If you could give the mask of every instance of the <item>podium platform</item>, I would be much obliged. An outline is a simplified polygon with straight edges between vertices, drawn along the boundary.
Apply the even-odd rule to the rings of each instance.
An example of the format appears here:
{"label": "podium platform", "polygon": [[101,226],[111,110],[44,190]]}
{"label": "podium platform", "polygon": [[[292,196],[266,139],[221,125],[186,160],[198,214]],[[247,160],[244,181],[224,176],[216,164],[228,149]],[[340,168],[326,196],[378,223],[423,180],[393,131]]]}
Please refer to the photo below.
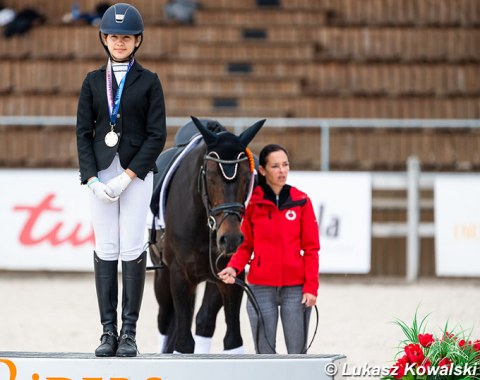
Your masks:
{"label": "podium platform", "polygon": [[346,361],[346,356],[338,354],[325,355],[254,355],[192,354],[142,354],[134,358],[98,358],[89,353],[48,353],[26,352],[0,352],[0,380],[191,380],[312,380],[341,379],[334,369],[340,369]]}

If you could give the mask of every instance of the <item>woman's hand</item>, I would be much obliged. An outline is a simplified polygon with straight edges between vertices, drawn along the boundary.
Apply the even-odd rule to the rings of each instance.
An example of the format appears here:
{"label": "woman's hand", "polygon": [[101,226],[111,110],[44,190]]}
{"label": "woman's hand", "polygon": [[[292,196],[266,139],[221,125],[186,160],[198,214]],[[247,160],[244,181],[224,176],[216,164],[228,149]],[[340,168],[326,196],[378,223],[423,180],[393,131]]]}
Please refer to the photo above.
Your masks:
{"label": "woman's hand", "polygon": [[224,283],[229,284],[233,284],[235,283],[236,271],[234,268],[230,267],[227,267],[217,274],[219,277]]}
{"label": "woman's hand", "polygon": [[311,307],[315,305],[317,297],[309,293],[304,293],[302,297],[302,304],[305,304],[307,308],[308,307]]}

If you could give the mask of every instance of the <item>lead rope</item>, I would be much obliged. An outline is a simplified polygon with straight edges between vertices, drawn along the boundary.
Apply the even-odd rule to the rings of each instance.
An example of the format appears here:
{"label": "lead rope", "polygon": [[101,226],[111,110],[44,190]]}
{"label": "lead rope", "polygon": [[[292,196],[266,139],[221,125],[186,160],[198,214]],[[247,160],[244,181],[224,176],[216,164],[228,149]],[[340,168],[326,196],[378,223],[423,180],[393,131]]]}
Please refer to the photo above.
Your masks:
{"label": "lead rope", "polygon": [[[252,304],[259,319],[264,327],[264,336],[267,343],[271,350],[276,353],[275,349],[273,348],[266,335],[264,319],[260,309],[257,301],[253,293],[246,283],[242,280],[236,277],[235,278],[235,284],[241,287],[247,295],[247,299],[248,298]],[[209,260],[211,272],[212,274],[218,281],[223,282],[217,274],[217,266],[218,260],[222,255],[218,257],[214,266],[213,262],[212,247],[212,238],[214,229],[210,228],[209,239]],[[256,346],[259,347],[259,323],[257,323],[256,334]]]}
{"label": "lead rope", "polygon": [[[264,333],[264,337],[267,344],[272,351],[277,354],[276,350],[272,346],[266,335],[265,322],[259,306],[255,296],[250,287],[242,280],[236,277],[235,278],[235,282],[238,286],[242,287],[250,301],[256,313],[259,320],[256,327],[256,338],[257,348],[259,348],[260,322],[264,327],[263,331]],[[312,338],[310,342],[307,347],[308,331],[306,307],[304,311],[304,333],[305,339],[304,350],[300,353],[305,355],[312,345],[318,330],[319,318],[318,307],[314,305],[316,316],[316,320],[315,329]]]}

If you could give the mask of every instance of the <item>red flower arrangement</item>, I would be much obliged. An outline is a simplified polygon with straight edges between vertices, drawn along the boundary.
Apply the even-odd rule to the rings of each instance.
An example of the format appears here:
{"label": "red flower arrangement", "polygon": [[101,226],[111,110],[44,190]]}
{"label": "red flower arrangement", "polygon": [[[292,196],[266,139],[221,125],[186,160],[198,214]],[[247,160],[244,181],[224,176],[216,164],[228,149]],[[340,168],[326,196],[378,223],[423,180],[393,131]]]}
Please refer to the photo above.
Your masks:
{"label": "red flower arrangement", "polygon": [[467,380],[480,379],[480,339],[473,340],[462,331],[456,334],[448,332],[448,325],[443,331],[441,338],[436,338],[433,334],[424,332],[426,317],[418,324],[416,313],[411,327],[399,320],[395,321],[405,333],[406,339],[401,342],[401,351],[397,354],[398,358],[390,370],[390,374],[383,379],[421,380]]}

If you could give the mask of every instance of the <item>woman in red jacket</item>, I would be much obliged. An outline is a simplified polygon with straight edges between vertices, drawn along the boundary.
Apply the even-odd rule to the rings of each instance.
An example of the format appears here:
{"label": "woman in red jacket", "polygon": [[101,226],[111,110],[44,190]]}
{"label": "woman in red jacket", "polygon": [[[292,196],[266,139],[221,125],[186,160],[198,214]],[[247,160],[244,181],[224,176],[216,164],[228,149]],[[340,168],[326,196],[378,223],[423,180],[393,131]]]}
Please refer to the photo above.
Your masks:
{"label": "woman in red jacket", "polygon": [[246,264],[250,265],[247,279],[259,305],[264,325],[258,323],[259,318],[252,304],[248,301],[247,308],[255,343],[256,353],[275,353],[276,335],[279,311],[281,318],[288,354],[306,353],[307,333],[311,307],[315,305],[319,283],[319,239],[318,226],[311,201],[307,195],[296,188],[286,184],[289,168],[288,154],[285,148],[272,143],[263,148],[259,157],[259,185],[254,189],[242,226],[244,241],[227,265],[218,275],[226,283],[233,284],[237,274],[244,270]]}

